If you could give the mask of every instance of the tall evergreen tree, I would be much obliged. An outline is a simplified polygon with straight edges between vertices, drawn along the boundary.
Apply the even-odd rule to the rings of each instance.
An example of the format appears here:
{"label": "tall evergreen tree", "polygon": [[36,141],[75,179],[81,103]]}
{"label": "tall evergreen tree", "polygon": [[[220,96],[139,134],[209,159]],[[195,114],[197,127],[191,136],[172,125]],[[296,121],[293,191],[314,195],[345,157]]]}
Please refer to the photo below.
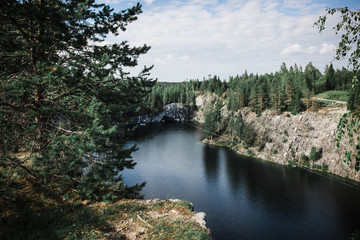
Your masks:
{"label": "tall evergreen tree", "polygon": [[334,90],[335,88],[335,83],[336,85],[335,78],[335,71],[332,64],[330,64],[330,66],[325,68],[325,86],[327,91]]}
{"label": "tall evergreen tree", "polygon": [[119,35],[142,12],[139,4],[118,13],[105,4],[96,4],[94,0],[6,0],[0,2],[0,17],[1,21],[0,34],[0,131],[2,136],[0,140],[0,194],[8,194],[11,183],[21,178],[26,179],[31,178],[41,184],[55,186],[61,193],[74,189],[82,198],[93,199],[111,199],[115,197],[132,196],[140,190],[140,186],[128,187],[124,184],[120,173],[125,168],[133,168],[135,164],[130,156],[136,147],[124,149],[124,143],[128,134],[125,127],[128,120],[137,113],[145,96],[154,82],[148,78],[150,68],[144,68],[137,77],[130,76],[123,68],[136,66],[138,57],[149,50],[149,46],[131,47],[126,41],[116,44],[106,45],[100,44],[108,34]]}

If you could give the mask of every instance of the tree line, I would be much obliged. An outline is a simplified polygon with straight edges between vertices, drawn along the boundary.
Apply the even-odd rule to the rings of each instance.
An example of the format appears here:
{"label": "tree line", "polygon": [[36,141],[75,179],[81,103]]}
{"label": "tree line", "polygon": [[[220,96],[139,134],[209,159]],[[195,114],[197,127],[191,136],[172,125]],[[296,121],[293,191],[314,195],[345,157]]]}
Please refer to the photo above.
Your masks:
{"label": "tree line", "polygon": [[180,83],[158,83],[153,87],[147,101],[150,108],[160,111],[164,105],[173,102],[180,102],[193,106],[195,105],[195,98],[197,94],[203,94],[210,93],[225,98],[228,110],[235,111],[245,107],[250,107],[251,110],[259,114],[266,109],[273,109],[280,113],[286,111],[296,114],[312,107],[316,107],[313,99],[317,94],[328,91],[345,91],[349,95],[349,107],[357,104],[358,98],[355,99],[356,93],[352,91],[352,83],[354,76],[359,76],[359,74],[344,68],[335,70],[332,64],[326,66],[323,74],[310,62],[304,69],[295,65],[288,68],[284,62],[281,66],[280,70],[274,73],[260,75],[256,74],[248,74],[246,70],[242,75],[238,75],[230,77],[226,80],[222,80],[217,76],[211,76],[207,79],[199,80],[192,80]]}
{"label": "tree line", "polygon": [[343,96],[344,94],[348,100],[348,107],[350,110],[359,104],[359,88],[353,88],[353,79],[359,77],[359,73],[343,68],[335,70],[332,64],[326,65],[325,69],[323,73],[310,62],[303,68],[296,65],[288,67],[284,63],[280,66],[280,70],[273,73],[265,74],[261,75],[257,74],[248,74],[246,70],[242,75],[232,76],[225,80],[221,80],[219,76],[210,76],[206,79],[198,80],[191,80],[180,83],[164,83],[158,82],[153,88],[146,100],[148,105],[149,109],[156,112],[161,111],[164,105],[174,102],[181,102],[196,109],[196,96],[200,94],[212,94],[217,96],[217,100],[210,104],[205,111],[205,121],[204,126],[206,137],[211,138],[224,128],[224,123],[220,112],[223,105],[226,105],[230,118],[226,120],[225,124],[234,141],[242,141],[248,146],[252,146],[257,142],[255,131],[243,121],[239,110],[246,107],[259,115],[265,110],[270,109],[274,110],[279,114],[286,111],[296,114],[309,109],[316,111],[320,104],[313,98],[318,94],[331,91],[338,92]]}

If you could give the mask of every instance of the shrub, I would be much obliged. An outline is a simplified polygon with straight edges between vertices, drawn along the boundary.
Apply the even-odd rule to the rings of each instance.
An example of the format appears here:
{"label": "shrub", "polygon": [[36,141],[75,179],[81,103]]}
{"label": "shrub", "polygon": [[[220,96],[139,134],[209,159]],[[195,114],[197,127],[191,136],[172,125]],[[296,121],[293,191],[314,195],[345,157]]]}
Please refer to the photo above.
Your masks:
{"label": "shrub", "polygon": [[324,171],[328,171],[328,165],[326,164],[322,164],[322,170]]}
{"label": "shrub", "polygon": [[309,157],[309,159],[313,161],[317,161],[317,160],[321,159],[323,151],[323,148],[320,148],[319,151],[316,151],[316,147],[312,147],[311,150]]}
{"label": "shrub", "polygon": [[249,149],[247,149],[247,151],[248,155],[253,156],[254,156],[254,153]]}
{"label": "shrub", "polygon": [[300,158],[301,163],[305,166],[309,167],[309,158],[304,154],[302,154]]}
{"label": "shrub", "polygon": [[295,158],[296,154],[296,153],[292,148],[291,153],[292,157]]}
{"label": "shrub", "polygon": [[302,161],[307,161],[310,159],[304,154],[302,154],[300,158]]}
{"label": "shrub", "polygon": [[289,136],[287,130],[284,130],[284,135],[288,137]]}
{"label": "shrub", "polygon": [[258,149],[259,153],[260,152],[265,148],[265,143],[264,143],[260,144],[260,145]]}
{"label": "shrub", "polygon": [[285,138],[283,139],[283,143],[285,143],[289,140],[286,138]]}
{"label": "shrub", "polygon": [[312,147],[310,153],[309,158],[311,161],[315,161],[316,159],[317,152],[316,151],[316,147]]}
{"label": "shrub", "polygon": [[318,152],[316,154],[316,160],[318,160],[322,158],[323,148],[320,148]]}

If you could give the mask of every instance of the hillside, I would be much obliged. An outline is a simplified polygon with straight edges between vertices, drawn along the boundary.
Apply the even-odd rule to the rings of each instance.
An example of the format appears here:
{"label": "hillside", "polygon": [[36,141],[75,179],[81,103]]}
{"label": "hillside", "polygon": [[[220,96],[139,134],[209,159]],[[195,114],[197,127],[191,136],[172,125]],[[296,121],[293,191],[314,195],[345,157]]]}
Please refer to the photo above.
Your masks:
{"label": "hillside", "polygon": [[[244,108],[240,110],[243,119],[245,123],[253,128],[256,134],[256,142],[258,143],[253,146],[245,146],[242,142],[234,141],[228,129],[228,124],[231,113],[226,108],[225,103],[221,110],[222,120],[222,128],[219,135],[210,140],[205,140],[210,143],[229,147],[240,154],[253,156],[268,161],[274,162],[280,164],[297,166],[315,170],[323,171],[337,175],[342,177],[360,181],[360,174],[355,168],[356,161],[345,161],[345,151],[354,152],[355,147],[348,144],[349,137],[344,135],[338,148],[335,140],[336,136],[337,126],[341,117],[346,113],[346,106],[342,105],[329,107],[323,107],[316,111],[305,111],[295,115],[285,112],[278,114],[272,110],[266,110],[259,115],[253,112],[248,108]],[[196,121],[203,123],[205,119],[204,114],[206,110],[217,97],[213,95],[201,95],[196,98],[196,102],[199,110],[195,118]]]}

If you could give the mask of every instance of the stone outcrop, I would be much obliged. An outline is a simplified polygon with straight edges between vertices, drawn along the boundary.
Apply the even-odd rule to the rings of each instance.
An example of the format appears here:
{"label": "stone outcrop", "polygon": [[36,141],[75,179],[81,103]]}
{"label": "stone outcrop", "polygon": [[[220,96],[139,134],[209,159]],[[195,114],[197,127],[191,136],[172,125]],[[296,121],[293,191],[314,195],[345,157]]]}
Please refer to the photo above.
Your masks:
{"label": "stone outcrop", "polygon": [[157,114],[153,115],[147,115],[135,117],[133,120],[133,123],[139,124],[155,122],[168,121],[187,121],[192,119],[194,115],[194,113],[192,109],[188,106],[186,106],[181,103],[172,103],[164,106],[163,111]]}
{"label": "stone outcrop", "polygon": [[[326,166],[328,172],[342,177],[360,181],[360,176],[359,172],[355,170],[355,160],[348,165],[344,164],[345,151],[349,151],[354,150],[354,147],[350,146],[347,141],[345,134],[338,149],[335,141],[337,126],[340,118],[346,111],[346,106],[324,108],[316,112],[307,111],[296,115],[285,112],[278,116],[274,111],[268,110],[264,111],[260,116],[246,108],[241,110],[244,121],[253,127],[256,131],[259,142],[263,139],[267,139],[262,149],[258,146],[246,149],[240,144],[232,147],[240,154],[247,155],[250,153],[257,158],[282,164],[294,163],[302,166],[301,157],[303,155],[309,156],[312,146],[318,150],[322,149],[322,157],[318,160],[309,162],[310,167],[314,165],[321,166]],[[214,101],[214,96],[198,96],[197,101],[199,110],[195,118],[198,122],[203,122],[204,118],[203,113],[209,101]],[[230,138],[224,135],[215,141],[227,142]],[[222,114],[224,118],[229,117],[225,105],[222,110]]]}

